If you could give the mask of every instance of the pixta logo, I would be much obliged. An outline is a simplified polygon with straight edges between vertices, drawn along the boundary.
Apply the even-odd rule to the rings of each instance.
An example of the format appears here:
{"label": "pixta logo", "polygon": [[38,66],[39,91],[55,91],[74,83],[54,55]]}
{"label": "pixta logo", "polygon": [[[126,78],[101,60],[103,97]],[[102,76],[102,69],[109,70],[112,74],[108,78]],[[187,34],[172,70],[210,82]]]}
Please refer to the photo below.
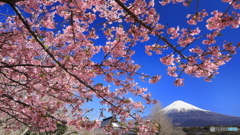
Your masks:
{"label": "pixta logo", "polygon": [[210,129],[211,132],[214,132],[215,131],[215,127],[211,126]]}
{"label": "pixta logo", "polygon": [[219,131],[217,132],[226,131],[239,131],[238,127],[217,127],[211,126],[210,129],[211,132],[216,132]]}

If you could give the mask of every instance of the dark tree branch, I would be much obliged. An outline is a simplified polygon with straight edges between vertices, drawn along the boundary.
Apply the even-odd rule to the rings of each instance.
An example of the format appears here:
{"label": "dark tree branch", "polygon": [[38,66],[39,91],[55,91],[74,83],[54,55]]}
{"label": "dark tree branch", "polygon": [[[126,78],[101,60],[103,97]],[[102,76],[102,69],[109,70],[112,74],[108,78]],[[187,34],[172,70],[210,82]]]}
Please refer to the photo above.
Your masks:
{"label": "dark tree branch", "polygon": [[23,0],[0,0],[0,2],[4,2],[10,4],[16,4],[14,3],[21,1],[25,1]]}
{"label": "dark tree branch", "polygon": [[25,123],[17,118],[17,117],[4,110],[0,108],[0,112],[1,111],[5,113],[13,118],[24,125],[28,127],[30,126],[26,123]]}
{"label": "dark tree branch", "polygon": [[[25,26],[26,28],[30,33],[43,49],[53,60],[54,61],[55,61],[57,65],[61,67],[63,70],[71,76],[73,77],[85,86],[91,90],[98,96],[107,103],[112,106],[117,107],[117,106],[113,104],[113,103],[109,101],[101,94],[104,94],[100,91],[94,88],[88,84],[76,75],[68,70],[65,66],[58,61],[50,51],[41,41],[35,33],[31,28],[27,21],[24,18],[20,11],[16,6],[15,3],[8,3],[12,8],[15,12],[21,21]],[[133,116],[131,117],[135,119],[135,117]]]}
{"label": "dark tree branch", "polygon": [[[124,10],[137,22],[147,29],[152,32],[153,30],[154,29],[146,24],[141,20],[133,13],[119,0],[115,0],[116,3]],[[156,35],[170,47],[182,57],[182,58],[187,59],[187,57],[181,53],[178,49],[175,48],[177,47],[173,47],[175,46],[171,44],[167,39],[160,35],[156,33]]]}
{"label": "dark tree branch", "polygon": [[[26,107],[32,107],[32,106],[25,103],[21,101],[17,100],[16,100],[11,96],[7,94],[2,94],[2,97],[6,97],[13,101],[22,105]],[[65,121],[58,119],[55,117],[47,113],[46,115],[51,118],[61,122],[61,123],[66,124],[66,121]],[[7,112],[7,113],[10,117],[11,116],[15,119],[20,122],[17,118],[9,113],[8,112],[3,110],[1,110],[1,109],[0,107],[0,111],[6,112],[5,113]],[[23,123],[22,121],[21,123]]]}
{"label": "dark tree branch", "polygon": [[1,72],[0,73],[9,80],[20,85],[25,86],[27,85],[22,83],[21,83],[10,78],[5,74],[5,73]]}
{"label": "dark tree branch", "polygon": [[2,94],[2,97],[6,97],[22,105],[26,107],[31,107],[31,106],[21,101],[17,100],[16,100],[11,96],[7,94]]}
{"label": "dark tree branch", "polygon": [[6,68],[19,67],[39,67],[48,68],[52,68],[56,66],[47,66],[41,65],[27,64],[21,64],[13,65],[9,65],[6,63],[1,62],[3,65],[4,63],[4,66],[0,66],[0,68]]}

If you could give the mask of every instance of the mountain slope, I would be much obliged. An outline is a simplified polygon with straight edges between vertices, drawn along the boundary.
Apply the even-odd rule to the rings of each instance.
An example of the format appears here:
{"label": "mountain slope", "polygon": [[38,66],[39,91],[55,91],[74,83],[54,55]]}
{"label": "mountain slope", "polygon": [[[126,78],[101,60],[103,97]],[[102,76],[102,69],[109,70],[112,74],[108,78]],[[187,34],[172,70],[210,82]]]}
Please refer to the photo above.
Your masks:
{"label": "mountain slope", "polygon": [[240,126],[240,117],[226,115],[217,113],[202,109],[188,103],[179,100],[177,101],[176,101],[171,104],[163,109],[161,110],[164,112],[171,118],[173,123],[175,126],[186,127],[202,127],[214,125],[225,126]]}
{"label": "mountain slope", "polygon": [[184,127],[202,127],[214,125],[225,126],[240,126],[240,117],[230,116],[217,113],[212,112],[194,111],[190,111],[188,112],[169,113],[167,115],[171,118],[174,125]]}

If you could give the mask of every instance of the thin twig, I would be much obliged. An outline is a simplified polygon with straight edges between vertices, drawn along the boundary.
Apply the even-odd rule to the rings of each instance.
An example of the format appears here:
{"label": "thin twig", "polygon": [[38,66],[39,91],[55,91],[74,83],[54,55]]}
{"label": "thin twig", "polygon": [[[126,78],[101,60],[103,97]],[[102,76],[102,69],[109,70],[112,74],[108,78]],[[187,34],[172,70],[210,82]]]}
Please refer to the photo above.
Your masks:
{"label": "thin twig", "polygon": [[[154,31],[152,30],[154,29],[146,24],[141,20],[133,13],[119,0],[115,0],[116,3],[124,10],[137,22],[150,31]],[[186,59],[188,58],[184,55],[178,50],[174,47],[175,46],[171,44],[167,39],[160,35],[156,33],[157,36],[162,40],[176,52],[183,58]]]}

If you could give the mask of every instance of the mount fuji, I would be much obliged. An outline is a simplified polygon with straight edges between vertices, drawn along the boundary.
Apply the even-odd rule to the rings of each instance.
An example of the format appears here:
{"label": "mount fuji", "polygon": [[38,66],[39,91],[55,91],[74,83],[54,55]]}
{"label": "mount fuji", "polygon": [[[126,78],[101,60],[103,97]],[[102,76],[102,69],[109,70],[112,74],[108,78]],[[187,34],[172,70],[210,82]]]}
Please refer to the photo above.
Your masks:
{"label": "mount fuji", "polygon": [[210,112],[207,110],[202,109],[190,104],[180,100],[177,101],[176,101],[166,107],[161,111],[164,111],[166,113],[181,112],[196,111]]}
{"label": "mount fuji", "polygon": [[172,121],[175,126],[184,127],[203,127],[215,125],[216,126],[240,126],[240,117],[226,115],[209,111],[210,110],[205,110],[190,104],[183,101],[178,100],[169,105],[161,110],[162,111],[168,115],[172,120]]}

